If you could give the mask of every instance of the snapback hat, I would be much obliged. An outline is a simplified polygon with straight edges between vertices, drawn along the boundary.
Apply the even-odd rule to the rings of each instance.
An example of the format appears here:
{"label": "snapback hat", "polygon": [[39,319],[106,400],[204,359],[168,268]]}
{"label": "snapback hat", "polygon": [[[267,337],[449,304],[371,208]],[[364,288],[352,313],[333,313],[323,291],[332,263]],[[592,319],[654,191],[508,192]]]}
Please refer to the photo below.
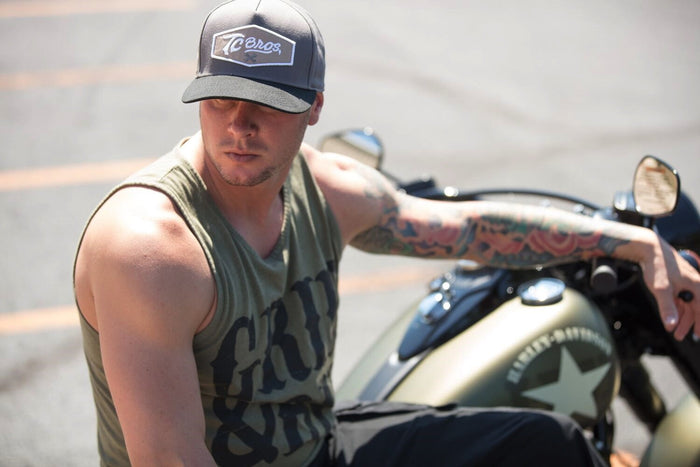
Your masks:
{"label": "snapback hat", "polygon": [[212,98],[227,98],[244,100],[260,104],[289,113],[302,113],[309,109],[315,99],[316,93],[324,91],[325,51],[322,36],[312,17],[299,6],[287,0],[233,0],[222,4],[210,12],[204,23],[200,39],[197,75],[184,92],[182,102],[189,103]]}

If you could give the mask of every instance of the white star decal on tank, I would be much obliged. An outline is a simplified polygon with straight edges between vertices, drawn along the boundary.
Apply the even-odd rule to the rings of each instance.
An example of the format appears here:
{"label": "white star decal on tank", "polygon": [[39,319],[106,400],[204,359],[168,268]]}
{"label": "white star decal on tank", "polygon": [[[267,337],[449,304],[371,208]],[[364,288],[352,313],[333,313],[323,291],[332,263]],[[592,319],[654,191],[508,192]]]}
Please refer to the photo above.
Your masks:
{"label": "white star decal on tank", "polygon": [[562,350],[558,380],[556,382],[525,391],[521,394],[532,399],[552,405],[553,411],[571,416],[575,413],[593,418],[597,415],[597,409],[593,393],[607,373],[610,367],[610,362],[604,365],[586,372],[581,372],[578,365],[565,346],[561,346]]}

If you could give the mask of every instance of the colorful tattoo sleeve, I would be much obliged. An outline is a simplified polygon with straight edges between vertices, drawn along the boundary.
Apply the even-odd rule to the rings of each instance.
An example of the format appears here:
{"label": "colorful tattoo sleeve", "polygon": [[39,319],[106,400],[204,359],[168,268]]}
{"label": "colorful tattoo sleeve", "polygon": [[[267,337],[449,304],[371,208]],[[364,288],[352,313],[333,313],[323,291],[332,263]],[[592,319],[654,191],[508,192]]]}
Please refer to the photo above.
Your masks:
{"label": "colorful tattoo sleeve", "polygon": [[471,202],[462,203],[426,201],[388,190],[380,179],[366,188],[366,196],[372,197],[381,203],[383,213],[379,223],[356,237],[351,244],[365,251],[423,257],[452,258],[465,258],[489,265],[513,268],[521,268],[559,263],[598,256],[609,256],[621,245],[628,243],[627,237],[616,224],[593,219],[554,208],[543,208],[505,203]]}

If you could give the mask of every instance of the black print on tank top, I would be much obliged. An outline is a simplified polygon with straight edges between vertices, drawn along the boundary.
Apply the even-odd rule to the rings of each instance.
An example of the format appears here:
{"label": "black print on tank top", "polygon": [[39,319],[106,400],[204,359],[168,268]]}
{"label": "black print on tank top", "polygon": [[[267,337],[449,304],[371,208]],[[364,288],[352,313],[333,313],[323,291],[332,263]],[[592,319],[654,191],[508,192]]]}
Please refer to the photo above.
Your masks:
{"label": "black print on tank top", "polygon": [[[254,397],[254,373],[259,365],[262,369],[263,381],[259,393],[268,394],[284,389],[286,383],[277,373],[270,357],[273,348],[277,347],[283,356],[287,374],[297,381],[304,381],[316,370],[320,369],[330,352],[325,347],[320,327],[322,311],[332,323],[337,312],[338,300],[335,284],[336,268],[335,262],[329,262],[326,269],[321,271],[315,278],[307,277],[293,284],[290,296],[302,302],[308,336],[301,345],[312,344],[315,360],[310,367],[304,362],[297,337],[287,332],[289,317],[284,300],[279,299],[272,303],[262,314],[270,320],[268,346],[262,354],[257,348],[255,323],[245,316],[236,320],[224,339],[215,360],[211,362],[217,395],[213,403],[213,409],[221,424],[213,440],[212,453],[218,465],[251,465],[261,461],[272,463],[280,454],[279,449],[272,444],[276,425],[281,419],[289,450],[282,455],[290,455],[304,444],[298,427],[303,423],[315,437],[319,434],[314,424],[321,423],[327,431],[331,428],[319,407],[309,405],[310,397],[300,395],[277,409],[279,413],[275,414],[271,406],[259,405],[265,428],[261,434],[244,422],[244,415]],[[263,360],[257,359],[241,369],[236,353],[236,340],[247,334],[249,352],[266,355]],[[243,455],[230,452],[228,442],[230,436],[235,436],[251,450]],[[312,283],[320,284],[325,297],[326,310],[319,310],[312,291]],[[332,394],[329,380],[321,387],[328,405],[332,403]],[[240,394],[228,394],[229,388],[235,378],[240,388]]]}

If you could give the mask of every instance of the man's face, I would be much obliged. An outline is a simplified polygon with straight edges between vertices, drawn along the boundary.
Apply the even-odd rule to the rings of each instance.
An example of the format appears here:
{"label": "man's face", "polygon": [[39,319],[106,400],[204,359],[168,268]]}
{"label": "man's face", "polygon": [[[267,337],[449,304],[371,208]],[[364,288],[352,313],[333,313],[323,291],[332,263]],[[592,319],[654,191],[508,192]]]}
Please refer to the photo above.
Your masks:
{"label": "man's face", "polygon": [[315,102],[309,111],[301,114],[291,114],[253,103],[229,99],[211,99],[200,102],[200,122],[204,144],[206,164],[214,167],[220,176],[227,184],[235,186],[256,186],[270,179],[277,181],[286,177],[287,170],[299,149],[307,126],[315,124],[318,120],[324,97],[319,93]]}

